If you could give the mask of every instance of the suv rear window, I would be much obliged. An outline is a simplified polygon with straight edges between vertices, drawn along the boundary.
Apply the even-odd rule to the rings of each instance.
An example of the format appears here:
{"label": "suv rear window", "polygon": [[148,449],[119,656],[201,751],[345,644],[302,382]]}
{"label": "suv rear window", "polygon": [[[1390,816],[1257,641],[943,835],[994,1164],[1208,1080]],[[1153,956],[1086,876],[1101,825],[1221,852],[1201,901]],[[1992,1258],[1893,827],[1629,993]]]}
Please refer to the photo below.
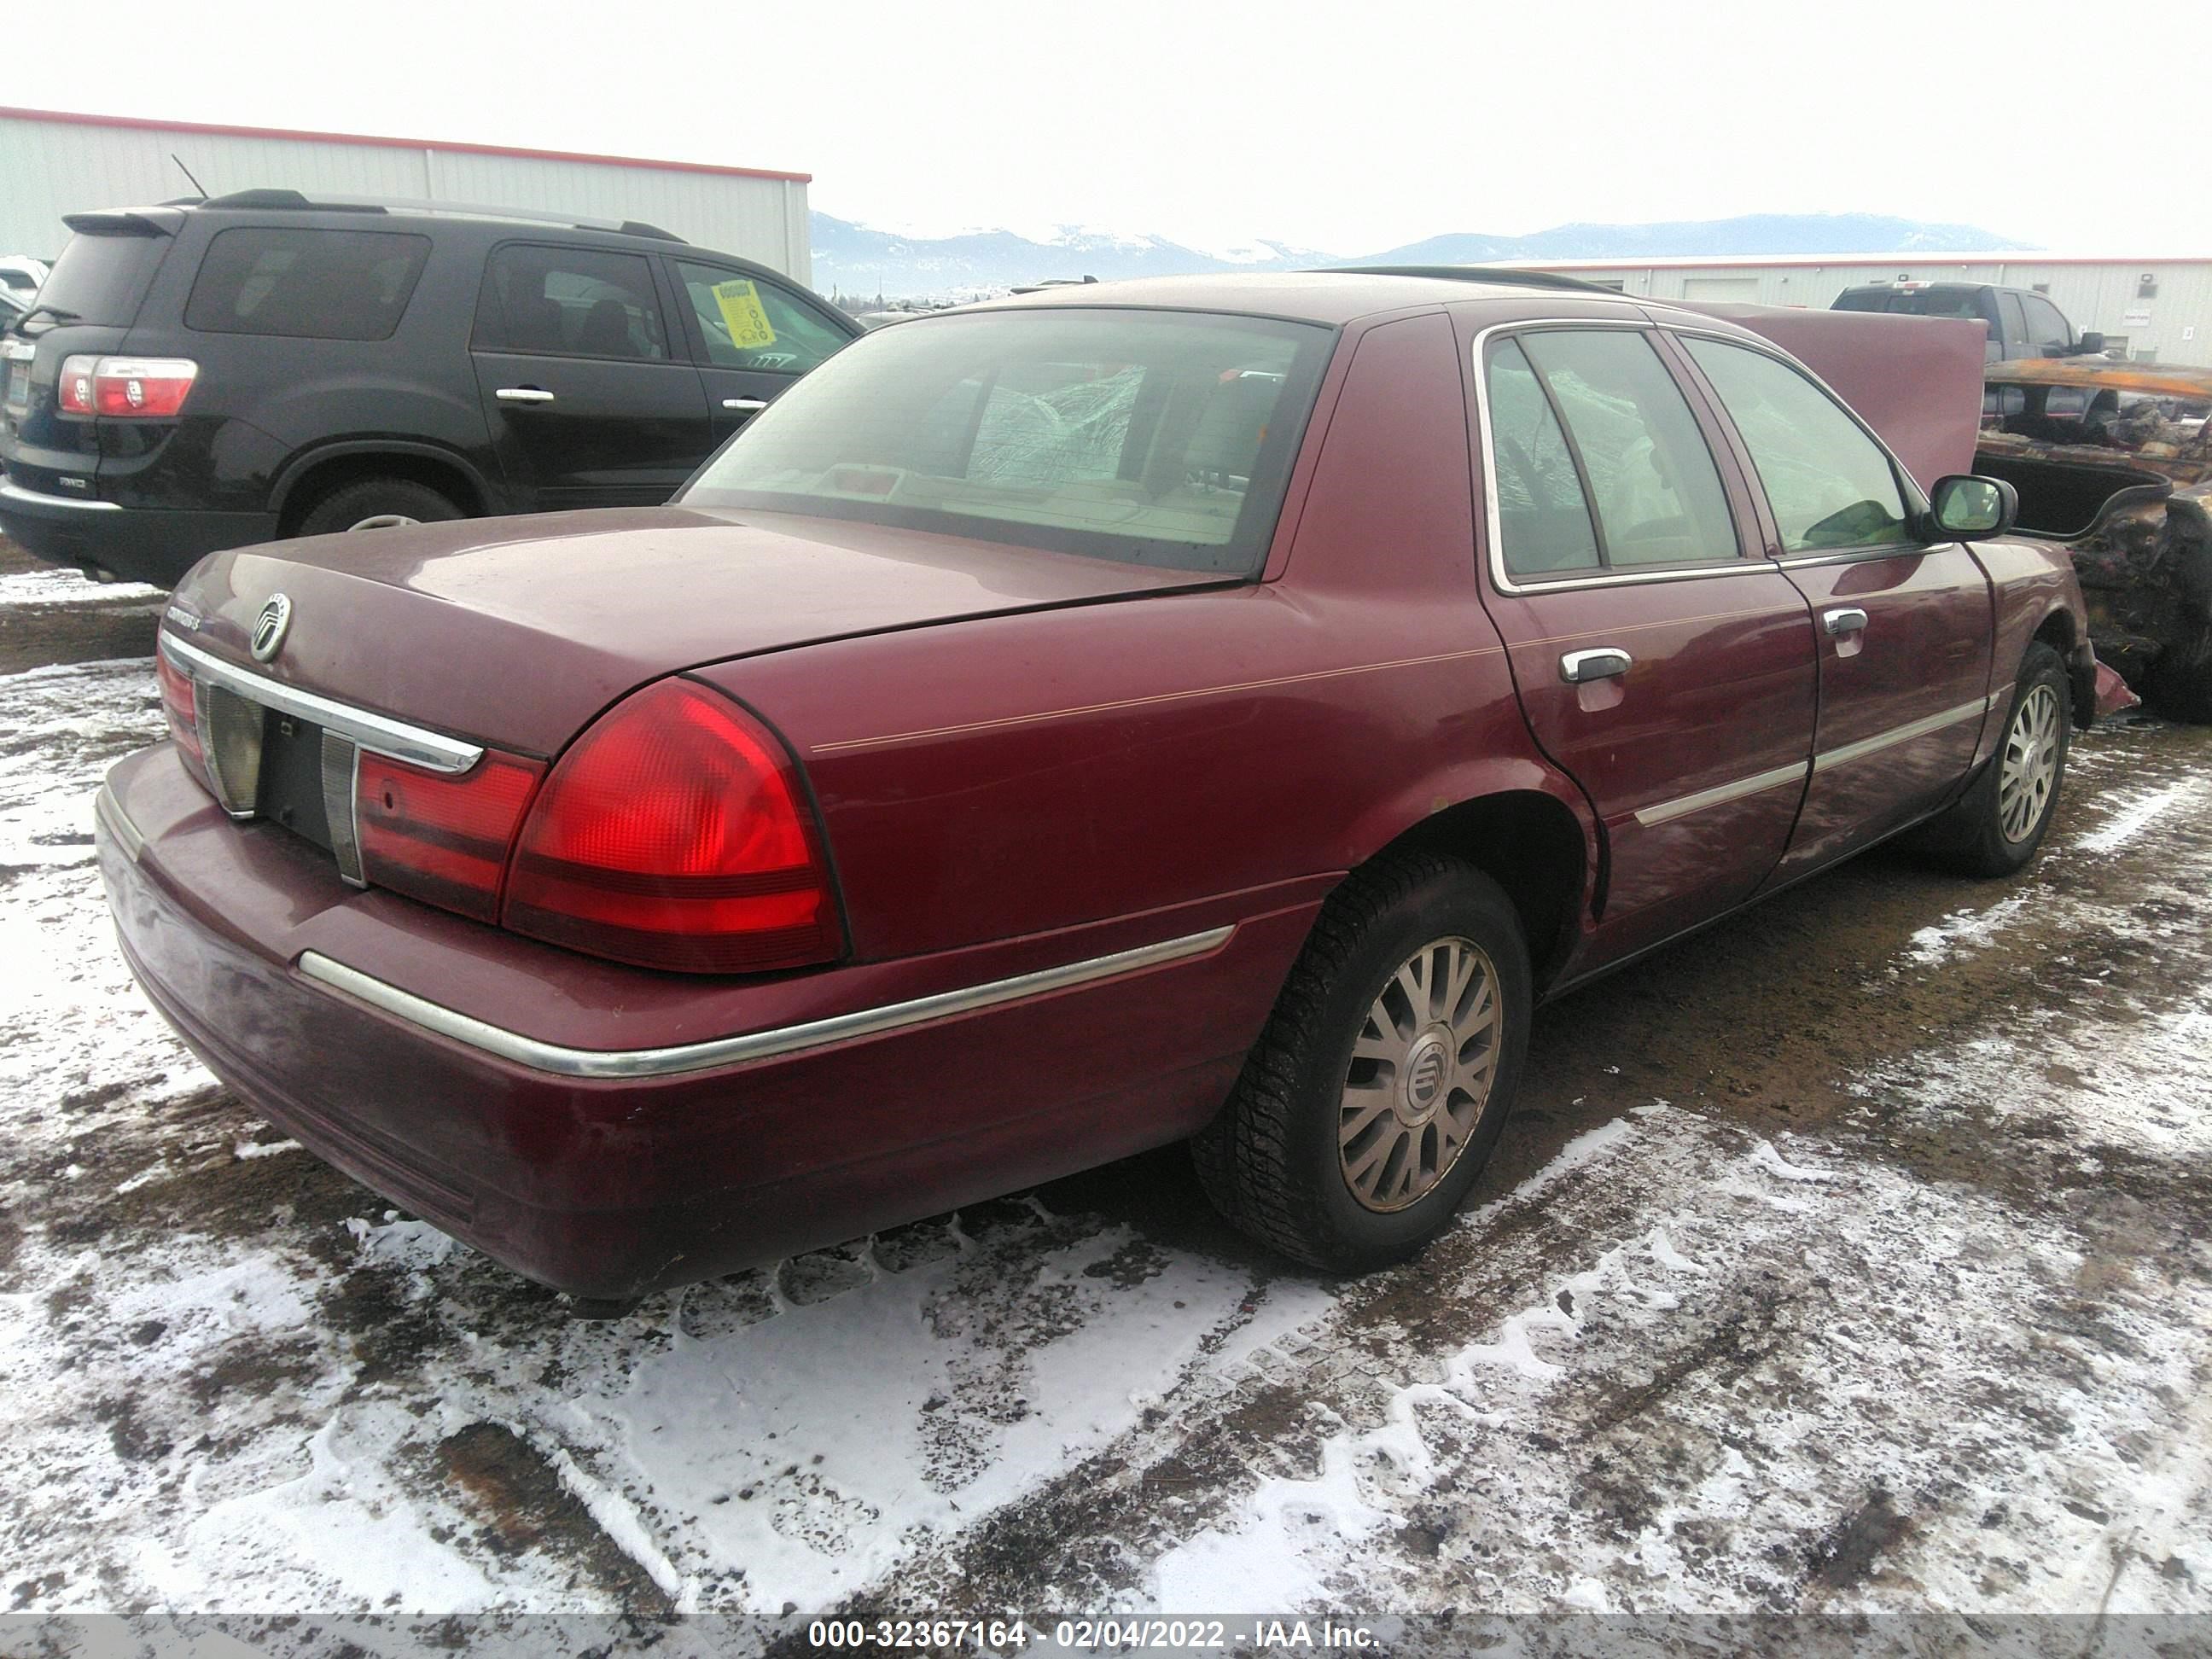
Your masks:
{"label": "suv rear window", "polygon": [[39,291],[39,302],[70,315],[52,319],[122,328],[131,325],[172,239],[165,235],[107,232],[79,232],[66,244]]}
{"label": "suv rear window", "polygon": [[431,249],[427,237],[395,232],[236,227],[212,237],[186,305],[184,323],[196,331],[363,341],[388,339],[394,333]]}
{"label": "suv rear window", "polygon": [[725,448],[679,499],[690,505],[763,508],[862,520],[1131,563],[1247,575],[1259,567],[1279,509],[1288,471],[1334,336],[1323,327],[1246,317],[1100,309],[992,312],[901,324],[856,342],[781,395]]}

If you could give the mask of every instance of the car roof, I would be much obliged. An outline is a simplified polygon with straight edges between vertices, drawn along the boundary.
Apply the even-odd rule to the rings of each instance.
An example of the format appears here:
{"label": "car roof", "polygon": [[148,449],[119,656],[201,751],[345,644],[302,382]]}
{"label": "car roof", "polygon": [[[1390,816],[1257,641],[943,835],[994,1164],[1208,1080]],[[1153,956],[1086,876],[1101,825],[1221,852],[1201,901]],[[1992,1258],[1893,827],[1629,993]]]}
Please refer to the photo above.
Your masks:
{"label": "car roof", "polygon": [[970,313],[980,310],[1122,307],[1206,311],[1269,316],[1339,326],[1377,314],[1436,306],[1486,302],[1525,310],[1532,298],[1559,307],[1559,315],[1621,315],[1622,307],[1672,312],[1665,303],[1538,273],[1467,267],[1441,276],[1408,270],[1341,270],[1260,273],[1233,272],[1144,278],[1054,287],[959,309]]}

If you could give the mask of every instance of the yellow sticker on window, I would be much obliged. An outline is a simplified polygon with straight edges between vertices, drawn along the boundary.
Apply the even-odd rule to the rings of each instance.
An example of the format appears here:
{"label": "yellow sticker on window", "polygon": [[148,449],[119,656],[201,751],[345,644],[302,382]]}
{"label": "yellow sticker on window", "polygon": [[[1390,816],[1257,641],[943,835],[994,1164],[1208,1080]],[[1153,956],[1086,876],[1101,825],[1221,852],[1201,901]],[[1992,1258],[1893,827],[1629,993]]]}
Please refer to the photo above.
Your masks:
{"label": "yellow sticker on window", "polygon": [[776,337],[753,281],[747,279],[732,279],[714,285],[711,290],[733,344],[740,349],[755,349],[774,344]]}

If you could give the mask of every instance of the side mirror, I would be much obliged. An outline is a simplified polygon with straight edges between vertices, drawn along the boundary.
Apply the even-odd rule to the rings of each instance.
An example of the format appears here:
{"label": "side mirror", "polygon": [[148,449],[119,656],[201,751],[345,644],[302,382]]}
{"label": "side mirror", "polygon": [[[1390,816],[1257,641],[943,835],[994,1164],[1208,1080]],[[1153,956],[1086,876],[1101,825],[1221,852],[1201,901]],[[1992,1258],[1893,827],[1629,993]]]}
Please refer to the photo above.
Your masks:
{"label": "side mirror", "polygon": [[2102,356],[2106,349],[2105,337],[2100,331],[2085,331],[2080,335],[2077,348],[2078,354]]}
{"label": "side mirror", "polygon": [[2013,485],[2002,480],[1974,475],[1950,475],[1938,480],[1932,489],[1930,518],[1942,538],[1968,540],[2003,535],[2012,529],[2017,519],[2018,495]]}

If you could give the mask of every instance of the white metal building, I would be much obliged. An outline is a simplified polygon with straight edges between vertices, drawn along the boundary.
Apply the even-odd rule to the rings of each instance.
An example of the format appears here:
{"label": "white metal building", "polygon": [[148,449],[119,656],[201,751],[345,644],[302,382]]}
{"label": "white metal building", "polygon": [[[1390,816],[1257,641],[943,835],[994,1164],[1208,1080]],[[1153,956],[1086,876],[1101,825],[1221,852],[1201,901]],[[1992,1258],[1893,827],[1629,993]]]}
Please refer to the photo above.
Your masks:
{"label": "white metal building", "polygon": [[1897,280],[1990,283],[2044,292],[2080,331],[2103,332],[2108,349],[2137,361],[2212,366],[2212,258],[2074,257],[2010,252],[1923,258],[1907,254],[1555,262],[1535,267],[1583,277],[1636,295],[1826,308],[1845,287]]}
{"label": "white metal building", "polygon": [[701,246],[751,258],[811,283],[806,174],[735,167],[544,151],[479,144],[249,128],[0,107],[0,252],[52,258],[68,237],[63,215],[92,209],[146,204],[197,194],[178,161],[213,196],[260,186],[336,195],[415,198],[568,213],[584,217],[652,223]]}

